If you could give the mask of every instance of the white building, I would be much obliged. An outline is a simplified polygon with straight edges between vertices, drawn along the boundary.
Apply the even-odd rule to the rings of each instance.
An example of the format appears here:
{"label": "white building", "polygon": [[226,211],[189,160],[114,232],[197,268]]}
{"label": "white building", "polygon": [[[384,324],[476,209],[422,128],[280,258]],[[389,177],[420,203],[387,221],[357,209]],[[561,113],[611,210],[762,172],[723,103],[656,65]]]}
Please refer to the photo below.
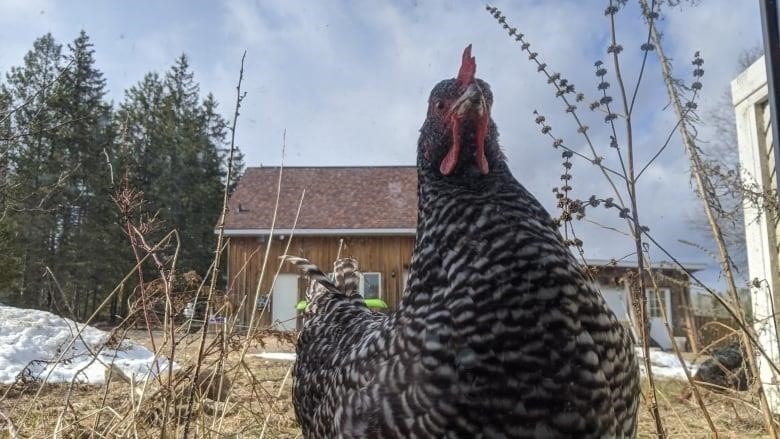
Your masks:
{"label": "white building", "polygon": [[[762,57],[732,81],[732,99],[736,116],[740,161],[744,186],[776,198],[777,179],[775,161],[775,149],[773,145],[765,63]],[[744,207],[749,271],[749,276],[753,283],[751,290],[751,299],[756,332],[763,349],[775,364],[780,364],[780,349],[778,345],[777,324],[774,311],[780,289],[780,275],[778,230],[778,214],[770,209],[761,208],[752,203],[746,203]],[[767,358],[760,355],[759,360],[760,375],[770,403],[776,413],[780,411],[780,394],[774,372]]]}

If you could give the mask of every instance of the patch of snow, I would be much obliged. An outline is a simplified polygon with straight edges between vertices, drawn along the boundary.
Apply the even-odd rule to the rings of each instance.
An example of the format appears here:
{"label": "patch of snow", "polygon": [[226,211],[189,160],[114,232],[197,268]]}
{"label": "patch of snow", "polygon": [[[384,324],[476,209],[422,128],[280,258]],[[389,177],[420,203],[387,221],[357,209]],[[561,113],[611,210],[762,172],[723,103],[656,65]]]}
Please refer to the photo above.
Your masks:
{"label": "patch of snow", "polygon": [[137,380],[144,380],[167,369],[169,363],[163,356],[156,359],[154,353],[144,347],[125,340],[112,347],[105,345],[109,338],[109,333],[48,312],[0,305],[0,383],[13,383],[22,372],[34,379],[49,382],[72,382],[99,384],[104,382],[106,367],[112,363]]}
{"label": "patch of snow", "polygon": [[265,352],[253,355],[258,358],[266,359],[270,360],[287,361],[296,361],[296,353],[278,352]]}
{"label": "patch of snow", "polygon": [[[683,365],[674,353],[661,351],[656,348],[651,348],[649,353],[652,371],[654,377],[658,377],[683,380],[686,380],[684,367],[689,370],[692,376],[696,373],[698,366],[691,363],[685,362]],[[635,347],[635,351],[639,361],[641,374],[645,377],[646,373],[644,363],[644,353],[641,347]]]}

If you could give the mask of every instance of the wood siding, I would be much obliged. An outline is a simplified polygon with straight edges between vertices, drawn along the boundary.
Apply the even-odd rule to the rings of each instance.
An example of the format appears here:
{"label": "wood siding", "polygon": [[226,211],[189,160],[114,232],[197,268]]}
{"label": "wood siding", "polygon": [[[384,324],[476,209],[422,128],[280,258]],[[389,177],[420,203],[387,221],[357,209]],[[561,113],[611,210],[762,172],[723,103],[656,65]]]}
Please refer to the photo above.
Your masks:
{"label": "wood siding", "polygon": [[[341,255],[357,258],[361,272],[381,272],[381,297],[391,309],[396,309],[403,292],[404,271],[408,270],[414,243],[414,236],[380,236],[358,237],[345,237]],[[246,323],[250,321],[254,302],[267,244],[266,237],[231,237],[228,249],[228,291],[237,310],[240,305],[241,318]],[[289,245],[288,254],[307,258],[325,271],[329,270],[337,256],[341,237],[313,237],[293,237]],[[281,264],[280,258],[285,252],[289,238],[274,237],[270,250],[265,271],[259,290],[260,295],[268,294],[271,290],[273,279],[278,270],[282,273],[297,273],[296,269],[288,264]],[[260,325],[267,325],[271,324],[271,304],[269,303],[264,313],[257,313],[256,318],[261,318]]]}
{"label": "wood siding", "polygon": [[[660,289],[669,289],[671,304],[671,325],[674,336],[689,336],[691,332],[695,332],[695,322],[690,320],[693,314],[690,299],[690,282],[687,275],[680,270],[667,268],[659,269],[652,270],[656,273],[656,280]],[[636,273],[636,268],[618,267],[610,267],[590,267],[598,283],[605,286],[624,286],[624,282]],[[697,339],[689,340],[689,347],[698,347]],[[646,284],[650,289],[653,283],[646,276]],[[638,310],[634,310],[635,315],[638,315]]]}

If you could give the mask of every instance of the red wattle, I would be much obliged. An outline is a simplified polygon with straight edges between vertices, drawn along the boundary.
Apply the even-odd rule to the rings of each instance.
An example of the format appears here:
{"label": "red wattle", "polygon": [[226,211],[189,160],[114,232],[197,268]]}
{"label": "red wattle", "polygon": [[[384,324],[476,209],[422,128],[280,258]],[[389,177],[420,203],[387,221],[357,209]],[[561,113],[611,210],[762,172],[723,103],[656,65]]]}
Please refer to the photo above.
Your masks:
{"label": "red wattle", "polygon": [[489,120],[488,111],[486,115],[480,119],[477,129],[476,138],[477,143],[475,156],[476,162],[481,174],[485,175],[489,173],[489,167],[485,153],[485,138],[486,138]]}
{"label": "red wattle", "polygon": [[456,117],[452,117],[452,134],[453,142],[450,149],[440,164],[440,172],[445,176],[453,173],[458,163],[458,159],[460,154],[460,120]]}

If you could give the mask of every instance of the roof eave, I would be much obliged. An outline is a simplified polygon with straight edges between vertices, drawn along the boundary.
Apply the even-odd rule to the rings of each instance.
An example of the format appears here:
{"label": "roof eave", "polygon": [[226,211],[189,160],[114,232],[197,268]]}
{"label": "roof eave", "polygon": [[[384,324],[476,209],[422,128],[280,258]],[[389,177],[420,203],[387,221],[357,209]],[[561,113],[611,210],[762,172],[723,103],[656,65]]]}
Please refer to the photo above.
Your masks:
{"label": "roof eave", "polygon": [[[636,261],[628,261],[624,260],[618,261],[607,259],[598,259],[586,258],[586,265],[591,266],[616,267],[619,268],[636,268],[637,266]],[[694,262],[679,262],[687,270],[691,272],[695,272],[704,270],[708,268],[708,265],[704,263]],[[651,268],[656,269],[679,269],[678,265],[674,263],[666,261],[660,261],[652,264]]]}
{"label": "roof eave", "polygon": [[239,237],[268,236],[272,234],[276,236],[284,235],[305,236],[414,236],[416,233],[416,228],[364,228],[342,229],[272,229],[258,229],[254,228],[238,229],[226,229],[224,231],[224,236]]}

